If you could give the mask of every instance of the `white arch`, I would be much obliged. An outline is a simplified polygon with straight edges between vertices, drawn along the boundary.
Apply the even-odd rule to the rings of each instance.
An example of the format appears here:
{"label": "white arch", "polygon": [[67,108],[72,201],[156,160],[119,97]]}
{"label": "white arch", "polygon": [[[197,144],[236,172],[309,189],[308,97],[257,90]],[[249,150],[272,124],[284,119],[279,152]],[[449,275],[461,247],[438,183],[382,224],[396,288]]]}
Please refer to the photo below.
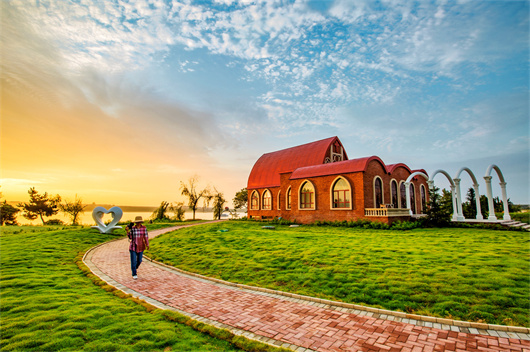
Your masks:
{"label": "white arch", "polygon": [[407,207],[411,216],[413,215],[411,207],[410,194],[410,185],[411,181],[414,177],[418,175],[422,176],[428,181],[429,181],[429,177],[424,173],[419,171],[415,171],[417,172],[414,172],[406,179],[405,184]]}
{"label": "white arch", "polygon": [[457,221],[464,221],[465,219],[463,214],[461,193],[460,184],[461,179],[460,176],[463,171],[467,172],[471,178],[473,182],[473,186],[476,198],[476,210],[477,212],[476,219],[480,220],[484,219],[481,213],[480,198],[479,189],[479,185],[475,176],[473,172],[467,167],[462,167],[457,173],[454,179],[457,205]]}
{"label": "white arch", "polygon": [[450,184],[451,190],[453,209],[453,213],[452,220],[455,221],[457,220],[457,212],[455,188],[455,184],[453,180],[445,170],[438,169],[433,173],[428,181],[427,180],[430,189],[434,189],[434,177],[439,173],[443,174],[448,180]]}
{"label": "white arch", "polygon": [[500,169],[497,165],[493,164],[489,166],[486,172],[485,176],[491,176],[491,172],[494,168],[501,182],[505,183],[505,180],[502,173]]}
{"label": "white arch", "polygon": [[511,220],[509,213],[509,209],[507,197],[506,186],[507,184],[500,169],[497,165],[492,164],[488,168],[484,177],[486,184],[487,193],[488,201],[488,205],[489,213],[488,220],[493,221],[497,220],[494,209],[491,181],[492,177],[491,172],[494,168],[500,180],[501,192],[502,190],[503,210],[504,214],[503,216],[503,220]]}

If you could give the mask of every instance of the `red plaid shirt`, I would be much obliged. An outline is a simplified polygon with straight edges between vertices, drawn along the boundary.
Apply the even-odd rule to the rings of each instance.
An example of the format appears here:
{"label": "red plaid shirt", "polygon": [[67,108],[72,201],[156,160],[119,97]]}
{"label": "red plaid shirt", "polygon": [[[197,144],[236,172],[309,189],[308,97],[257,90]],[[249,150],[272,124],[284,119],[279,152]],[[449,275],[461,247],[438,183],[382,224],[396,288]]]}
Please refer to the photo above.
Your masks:
{"label": "red plaid shirt", "polygon": [[145,226],[142,225],[139,227],[134,226],[129,233],[130,243],[129,250],[137,252],[143,252],[149,244],[148,232]]}

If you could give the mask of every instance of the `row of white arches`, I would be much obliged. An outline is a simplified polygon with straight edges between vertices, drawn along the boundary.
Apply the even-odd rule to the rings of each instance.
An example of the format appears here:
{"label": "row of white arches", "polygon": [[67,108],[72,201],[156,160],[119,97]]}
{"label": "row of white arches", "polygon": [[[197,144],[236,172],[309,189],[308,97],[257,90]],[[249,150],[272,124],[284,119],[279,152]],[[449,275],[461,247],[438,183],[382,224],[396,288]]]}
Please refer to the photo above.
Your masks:
{"label": "row of white arches", "polygon": [[[409,187],[412,179],[416,176],[421,176],[426,179],[430,189],[434,189],[434,177],[439,174],[444,175],[448,180],[450,184],[453,206],[453,212],[452,221],[464,221],[466,220],[463,214],[461,193],[460,184],[462,172],[467,171],[473,182],[473,188],[475,192],[476,204],[476,220],[484,220],[481,211],[479,185],[475,176],[471,170],[467,167],[462,167],[452,179],[449,174],[444,170],[438,169],[429,178],[424,172],[415,172],[410,175],[405,182],[407,195],[407,208],[411,210]],[[500,181],[502,195],[503,209],[504,213],[503,220],[511,220],[509,212],[508,200],[506,190],[506,183],[500,168],[496,165],[492,164],[487,169],[484,178],[486,184],[486,188],[488,203],[488,221],[498,221],[494,209],[493,195],[491,182],[492,178],[491,174],[492,170],[495,170]],[[412,209],[409,214],[412,215]]]}

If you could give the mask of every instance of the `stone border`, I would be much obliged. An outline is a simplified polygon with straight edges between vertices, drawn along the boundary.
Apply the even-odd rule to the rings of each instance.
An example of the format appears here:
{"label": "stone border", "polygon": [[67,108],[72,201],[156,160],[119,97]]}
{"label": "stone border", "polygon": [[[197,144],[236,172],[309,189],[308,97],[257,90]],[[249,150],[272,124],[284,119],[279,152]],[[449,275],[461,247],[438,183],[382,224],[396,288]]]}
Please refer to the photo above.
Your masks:
{"label": "stone border", "polygon": [[445,330],[465,333],[526,340],[530,340],[530,328],[479,323],[440,318],[387,310],[365,306],[323,299],[264,288],[235,283],[190,272],[159,262],[144,255],[145,259],[160,267],[170,271],[177,272],[182,275],[220,285],[261,294],[272,297],[305,303],[310,305],[347,312],[362,316],[366,316],[421,326],[430,327]]}
{"label": "stone border", "polygon": [[[329,300],[247,285],[234,283],[186,271],[154,260],[144,255],[144,258],[160,268],[190,277],[211,283],[245,291],[248,291],[272,297],[294,301],[324,308],[338,310],[362,316],[366,316],[393,321],[451,331],[464,333],[525,340],[530,340],[530,328],[523,327],[499,325],[462,321],[406,313]],[[115,281],[97,269],[96,270],[115,284],[111,283],[93,271],[93,267],[85,262],[85,258],[89,252],[110,242],[105,242],[90,249],[85,253],[83,260],[93,273],[111,285],[124,292],[129,293],[123,290],[129,290],[139,296],[144,296]],[[158,233],[153,237],[169,232],[175,231],[183,227],[189,227],[195,224],[152,230]],[[253,334],[256,340],[282,347],[284,345],[278,345],[279,341],[271,339],[258,335]],[[228,326],[224,327],[237,335],[242,335],[246,333],[251,334],[250,332]],[[293,346],[296,351],[300,352],[312,350],[298,346]],[[147,297],[147,299],[154,301],[161,305],[162,303]],[[212,321],[211,325],[217,326],[218,322]],[[192,316],[188,313],[179,312],[187,316]],[[123,240],[122,237],[111,241]],[[174,308],[163,308],[179,311]],[[272,343],[264,342],[269,339]],[[224,220],[216,220],[219,222]]]}
{"label": "stone border", "polygon": [[[159,309],[174,311],[179,313],[192,319],[220,329],[225,329],[237,336],[242,336],[248,339],[256,341],[275,347],[279,347],[291,350],[295,352],[317,352],[317,351],[266,337],[219,322],[169,306],[161,302],[144,295],[116,281],[100,270],[91,260],[94,250],[111,242],[123,240],[123,237],[102,243],[86,251],[82,259],[83,263],[89,268],[91,272],[109,285],[119,290],[136,298],[143,300],[149,304]],[[154,262],[150,258],[144,257],[155,265],[165,270],[168,270],[173,272],[177,271],[179,275],[184,275],[172,267]]]}

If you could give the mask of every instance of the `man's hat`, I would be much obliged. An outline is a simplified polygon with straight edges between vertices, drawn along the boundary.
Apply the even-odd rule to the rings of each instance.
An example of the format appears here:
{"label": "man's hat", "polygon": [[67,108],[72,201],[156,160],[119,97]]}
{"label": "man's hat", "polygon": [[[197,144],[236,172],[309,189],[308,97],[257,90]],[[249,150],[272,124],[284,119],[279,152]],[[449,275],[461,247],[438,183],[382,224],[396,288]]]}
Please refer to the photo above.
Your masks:
{"label": "man's hat", "polygon": [[133,222],[138,223],[142,223],[143,221],[142,217],[140,216],[136,216],[135,221]]}

